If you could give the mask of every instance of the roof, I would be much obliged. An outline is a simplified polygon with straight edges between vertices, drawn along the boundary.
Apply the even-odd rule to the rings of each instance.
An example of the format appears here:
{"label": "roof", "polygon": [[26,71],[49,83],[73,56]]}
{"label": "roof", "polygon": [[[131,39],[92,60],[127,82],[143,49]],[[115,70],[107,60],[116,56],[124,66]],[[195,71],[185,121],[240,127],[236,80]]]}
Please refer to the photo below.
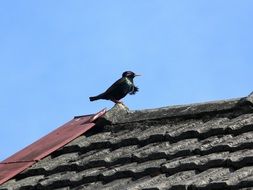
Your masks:
{"label": "roof", "polygon": [[138,189],[246,189],[253,189],[253,94],[248,97],[228,100],[187,105],[166,107],[162,108],[134,111],[130,111],[118,104],[106,113],[104,117],[100,117],[93,128],[40,161],[0,186],[0,189],[104,189],[112,190],[121,189],[133,190]]}

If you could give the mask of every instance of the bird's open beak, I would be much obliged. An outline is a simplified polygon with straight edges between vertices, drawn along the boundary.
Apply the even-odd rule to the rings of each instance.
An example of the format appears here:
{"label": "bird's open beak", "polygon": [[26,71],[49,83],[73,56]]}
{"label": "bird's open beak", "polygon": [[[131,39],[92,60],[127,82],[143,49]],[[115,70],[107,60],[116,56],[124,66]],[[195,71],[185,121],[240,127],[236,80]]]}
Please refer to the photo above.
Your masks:
{"label": "bird's open beak", "polygon": [[135,74],[135,76],[142,76],[139,74]]}

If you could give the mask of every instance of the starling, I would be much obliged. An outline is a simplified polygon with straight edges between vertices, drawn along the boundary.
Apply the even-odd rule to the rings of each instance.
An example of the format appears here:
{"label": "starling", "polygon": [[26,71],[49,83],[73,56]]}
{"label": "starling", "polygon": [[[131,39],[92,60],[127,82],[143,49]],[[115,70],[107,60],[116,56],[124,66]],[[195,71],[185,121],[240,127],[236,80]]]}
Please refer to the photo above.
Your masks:
{"label": "starling", "polygon": [[134,94],[138,91],[138,87],[135,86],[133,81],[134,77],[139,76],[140,76],[131,71],[127,71],[122,74],[122,77],[113,84],[104,92],[98,95],[93,97],[89,97],[90,101],[94,101],[100,99],[110,100],[114,102],[115,103],[121,103],[120,100],[120,99],[124,98],[127,94],[133,95]]}

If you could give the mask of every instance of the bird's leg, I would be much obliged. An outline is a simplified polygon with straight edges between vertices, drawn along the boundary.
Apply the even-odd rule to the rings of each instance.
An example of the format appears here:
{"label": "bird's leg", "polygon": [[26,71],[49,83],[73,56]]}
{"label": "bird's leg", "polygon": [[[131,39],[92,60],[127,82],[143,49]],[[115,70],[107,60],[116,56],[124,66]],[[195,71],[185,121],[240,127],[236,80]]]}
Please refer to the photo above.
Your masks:
{"label": "bird's leg", "polygon": [[123,104],[123,102],[119,100],[114,99],[110,100],[112,101],[116,104]]}

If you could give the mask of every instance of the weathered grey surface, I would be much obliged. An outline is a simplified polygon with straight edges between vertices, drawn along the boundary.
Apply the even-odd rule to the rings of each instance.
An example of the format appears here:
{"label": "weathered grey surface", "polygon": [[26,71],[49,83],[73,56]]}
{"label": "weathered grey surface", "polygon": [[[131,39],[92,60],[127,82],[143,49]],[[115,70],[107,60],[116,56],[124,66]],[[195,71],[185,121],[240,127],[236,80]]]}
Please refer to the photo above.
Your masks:
{"label": "weathered grey surface", "polygon": [[94,130],[85,135],[81,136],[56,152],[40,161],[24,172],[2,185],[0,189],[96,189],[119,190],[157,189],[161,190],[170,189],[239,189],[244,190],[253,188],[253,123],[252,94],[246,98],[181,106],[168,107],[159,109],[136,111],[131,112],[121,105],[117,105],[106,114],[105,118],[99,120],[97,125],[98,131]]}

